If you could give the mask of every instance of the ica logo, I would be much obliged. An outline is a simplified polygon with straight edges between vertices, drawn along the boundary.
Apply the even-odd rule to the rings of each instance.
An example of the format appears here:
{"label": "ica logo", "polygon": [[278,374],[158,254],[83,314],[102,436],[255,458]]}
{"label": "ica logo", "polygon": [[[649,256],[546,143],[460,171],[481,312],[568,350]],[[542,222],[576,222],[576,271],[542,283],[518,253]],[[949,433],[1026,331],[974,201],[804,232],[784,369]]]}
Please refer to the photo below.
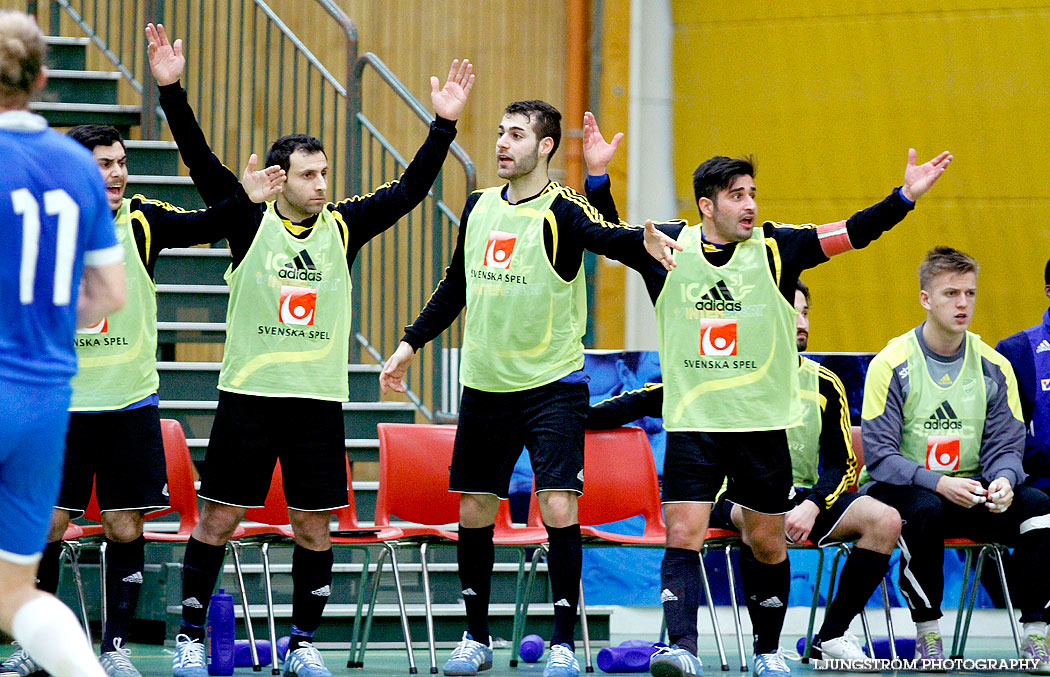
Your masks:
{"label": "ica logo", "polygon": [[930,470],[940,472],[950,472],[958,469],[960,461],[960,436],[927,436],[927,443],[926,467]]}
{"label": "ica logo", "polygon": [[317,289],[291,286],[282,286],[280,295],[279,308],[279,321],[286,324],[303,325],[313,325],[317,298]]}
{"label": "ica logo", "polygon": [[709,356],[731,356],[737,354],[737,321],[733,319],[720,319],[700,318],[700,355]]}
{"label": "ica logo", "polygon": [[483,266],[505,269],[509,269],[510,263],[516,240],[516,234],[493,230],[489,234],[487,246],[485,252]]}

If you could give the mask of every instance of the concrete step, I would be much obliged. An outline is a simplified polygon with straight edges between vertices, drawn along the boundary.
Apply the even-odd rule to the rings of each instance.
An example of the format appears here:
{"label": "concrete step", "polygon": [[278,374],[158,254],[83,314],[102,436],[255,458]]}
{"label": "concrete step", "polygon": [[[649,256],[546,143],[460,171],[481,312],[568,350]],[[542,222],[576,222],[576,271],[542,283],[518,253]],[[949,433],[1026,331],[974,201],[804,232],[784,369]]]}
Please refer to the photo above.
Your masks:
{"label": "concrete step", "polygon": [[47,63],[49,69],[72,70],[84,70],[86,66],[86,52],[90,39],[83,37],[45,36],[44,40],[47,46]]}
{"label": "concrete step", "polygon": [[[350,462],[378,462],[378,439],[372,438],[360,438],[358,439],[345,439],[345,446]],[[194,462],[203,461],[208,443],[208,438],[191,438],[186,440]]]}
{"label": "concrete step", "polygon": [[87,103],[63,103],[35,101],[30,103],[30,110],[44,117],[52,127],[67,128],[83,124],[99,124],[115,126],[124,138],[130,137],[130,128],[141,124],[141,106],[131,105]]}
{"label": "concrete step", "polygon": [[187,343],[224,343],[226,334],[226,322],[182,322],[158,321],[158,342],[162,344]]}
{"label": "concrete step", "polygon": [[[190,177],[184,176],[133,174],[129,175],[126,192],[128,196],[139,194],[151,199],[162,201],[187,210],[200,209],[205,207]],[[137,171],[138,167],[131,167]]]}
{"label": "concrete step", "polygon": [[224,284],[171,284],[157,283],[158,322],[207,322],[212,323],[225,322],[230,288]]}
{"label": "concrete step", "polygon": [[[178,176],[180,169],[180,159],[177,146],[174,142],[164,141],[138,140],[125,140],[129,170],[136,175],[145,175]],[[147,193],[147,197],[153,197]]]}
{"label": "concrete step", "polygon": [[120,72],[55,69],[49,69],[47,83],[41,95],[41,100],[71,103],[118,104],[118,87],[121,76]]}
{"label": "concrete step", "polygon": [[158,257],[155,269],[155,279],[158,284],[181,284],[206,283],[223,284],[224,275],[231,262],[230,249],[214,247],[192,247],[190,248],[175,248],[163,250]]}
{"label": "concrete step", "polygon": [[[347,402],[342,404],[345,433],[350,438],[368,438],[376,435],[376,425],[381,422],[397,422],[410,423],[415,421],[415,406],[409,402]],[[161,418],[174,418],[180,422],[187,437],[200,438],[210,437],[217,401],[183,400],[162,400],[158,403]],[[296,422],[301,425],[308,426],[307,422]]]}
{"label": "concrete step", "polygon": [[[164,400],[207,400],[215,398],[221,362],[158,362],[157,366],[160,377],[159,397]],[[380,397],[378,378],[382,365],[348,364],[347,369],[351,401],[366,402],[377,402]]]}

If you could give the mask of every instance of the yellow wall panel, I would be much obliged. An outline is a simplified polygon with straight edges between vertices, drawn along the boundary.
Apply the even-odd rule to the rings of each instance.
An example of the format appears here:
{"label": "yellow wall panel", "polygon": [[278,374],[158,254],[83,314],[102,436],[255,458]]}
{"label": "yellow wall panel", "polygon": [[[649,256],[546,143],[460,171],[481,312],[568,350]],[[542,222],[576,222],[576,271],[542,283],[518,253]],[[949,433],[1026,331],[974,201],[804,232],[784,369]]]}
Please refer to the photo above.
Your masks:
{"label": "yellow wall panel", "polygon": [[732,12],[696,12],[696,2],[673,1],[675,26],[675,165],[681,217],[698,220],[689,177],[698,163],[712,155],[757,154],[760,218],[799,223],[835,221],[878,201],[901,182],[908,146],[919,149],[920,162],[947,148],[957,157],[943,179],[902,224],[864,251],[847,254],[804,275],[814,291],[812,350],[874,350],[921,320],[915,271],[924,251],[935,244],[953,245],[975,255],[983,266],[974,329],[991,342],[1036,322],[1046,303],[1042,290],[1042,269],[1050,253],[1050,92],[1050,9],[1040,2],[929,2],[887,11],[875,2],[736,2]]}

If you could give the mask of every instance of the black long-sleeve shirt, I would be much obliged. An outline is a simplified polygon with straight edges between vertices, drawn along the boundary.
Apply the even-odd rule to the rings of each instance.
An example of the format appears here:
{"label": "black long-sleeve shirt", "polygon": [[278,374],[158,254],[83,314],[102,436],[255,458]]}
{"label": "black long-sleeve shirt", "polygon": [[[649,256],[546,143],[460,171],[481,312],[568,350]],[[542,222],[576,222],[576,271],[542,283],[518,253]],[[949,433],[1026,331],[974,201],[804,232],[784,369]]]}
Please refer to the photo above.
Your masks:
{"label": "black long-sleeve shirt", "polygon": [[[439,118],[430,124],[429,134],[400,179],[383,184],[370,194],[348,198],[336,203],[327,203],[323,208],[339,214],[346,227],[341,231],[348,264],[352,266],[358,252],[367,241],[391,227],[425,198],[440,170],[456,133],[455,122]],[[206,204],[213,204],[231,195],[239,184],[238,176],[224,165],[212,152],[187,100],[185,91],[178,82],[161,88],[160,102],[180,152],[198,191]],[[240,218],[231,220],[224,235],[229,243],[234,266],[240,265],[260,226],[266,207],[260,204],[244,211]],[[318,218],[313,216],[299,223],[284,219],[285,228],[295,237],[306,238]]]}
{"label": "black long-sleeve shirt", "polygon": [[[793,304],[797,280],[802,272],[830,260],[821,245],[816,224],[795,225],[766,221],[762,225],[765,236],[769,265],[780,290],[789,303]],[[915,205],[901,196],[900,189],[896,188],[882,201],[866,209],[856,212],[844,223],[853,249],[862,249],[899,223]],[[586,190],[587,198],[607,221],[615,222],[619,220],[610,189],[611,183],[607,181],[592,190]],[[651,298],[655,303],[668,273],[656,259],[651,259],[640,271]],[[736,244],[717,245],[705,242],[703,246],[704,256],[714,266],[724,265],[732,257]],[[671,237],[677,238],[686,224],[682,221],[673,221],[656,225]]]}
{"label": "black long-sleeve shirt", "polygon": [[[820,366],[818,370],[818,385],[821,427],[818,449],[813,451],[819,453],[818,478],[812,487],[797,487],[803,491],[796,492],[795,505],[809,499],[821,510],[832,506],[839,496],[856,481],[857,461],[852,445],[852,436],[847,398],[841,380],[826,367]],[[622,426],[645,416],[657,418],[662,417],[663,387],[662,383],[647,383],[642,388],[622,393],[597,403],[589,408],[584,426],[589,429],[607,429]]]}
{"label": "black long-sleeve shirt", "polygon": [[[643,228],[604,222],[597,211],[580,195],[570,188],[551,182],[538,194],[521,201],[526,202],[553,191],[557,194],[549,210],[554,219],[545,220],[543,236],[546,255],[555,271],[563,280],[570,281],[579,274],[585,249],[620,261],[633,268],[649,267],[648,261],[654,261],[643,247]],[[478,191],[469,196],[463,211],[454,252],[444,277],[414,323],[406,328],[402,339],[417,350],[449,327],[466,304],[466,282],[463,250],[471,213],[483,191]],[[501,199],[506,200],[506,186],[501,192]]]}

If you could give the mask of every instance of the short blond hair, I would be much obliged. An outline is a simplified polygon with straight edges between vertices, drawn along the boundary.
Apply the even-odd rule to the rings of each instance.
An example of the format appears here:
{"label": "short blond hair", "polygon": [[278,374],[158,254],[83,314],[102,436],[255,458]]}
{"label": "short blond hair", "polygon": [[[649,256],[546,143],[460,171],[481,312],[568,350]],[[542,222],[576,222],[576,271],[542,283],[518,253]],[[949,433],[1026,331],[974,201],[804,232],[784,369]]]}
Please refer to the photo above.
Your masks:
{"label": "short blond hair", "polygon": [[976,276],[979,271],[979,265],[973,257],[953,248],[942,246],[937,246],[928,251],[918,270],[920,290],[929,290],[929,285],[934,278],[944,272],[952,272],[962,274],[973,272]]}
{"label": "short blond hair", "polygon": [[42,34],[35,20],[21,11],[0,11],[0,99],[9,104],[18,103],[26,99],[32,92],[34,84],[44,66],[46,55],[46,45]]}

